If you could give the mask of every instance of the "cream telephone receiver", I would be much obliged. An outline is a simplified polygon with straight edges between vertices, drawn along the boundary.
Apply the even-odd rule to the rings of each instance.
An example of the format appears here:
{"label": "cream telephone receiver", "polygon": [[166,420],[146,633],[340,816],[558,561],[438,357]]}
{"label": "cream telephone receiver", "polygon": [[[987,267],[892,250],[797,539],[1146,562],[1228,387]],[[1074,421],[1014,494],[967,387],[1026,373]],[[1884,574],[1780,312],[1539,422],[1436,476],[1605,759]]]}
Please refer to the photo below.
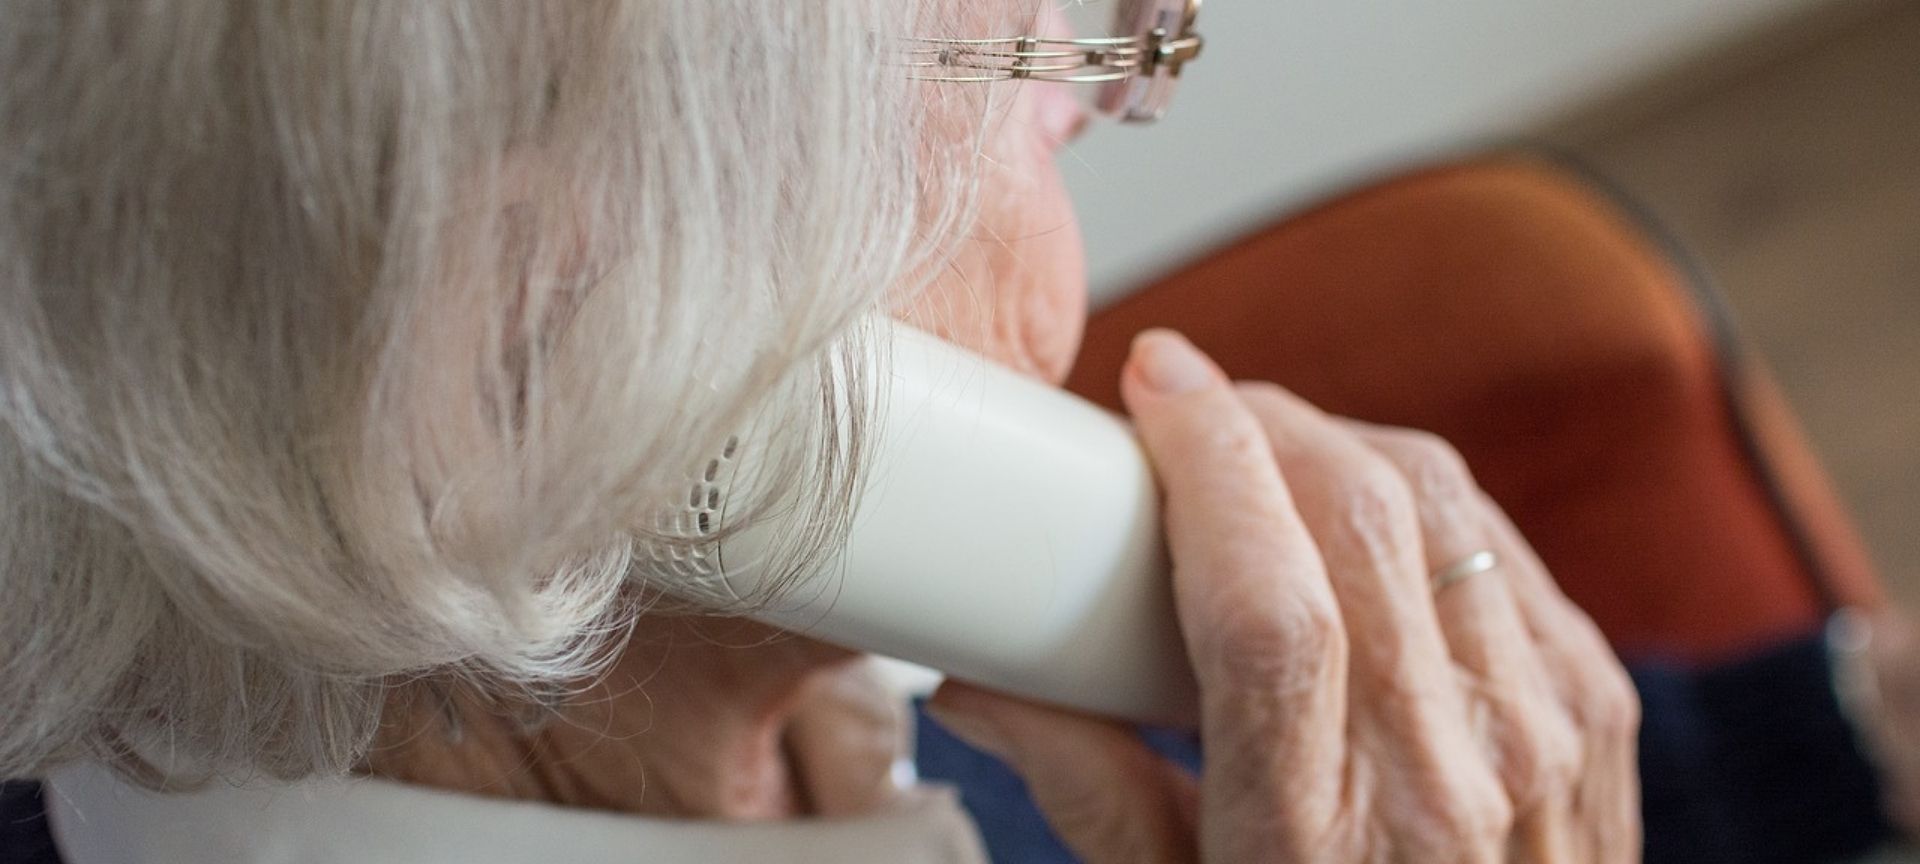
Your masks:
{"label": "cream telephone receiver", "polygon": [[[927,666],[964,680],[1046,702],[1141,722],[1190,726],[1196,715],[1196,694],[1173,610],[1156,486],[1142,449],[1127,423],[1103,409],[919,331],[896,327],[886,371],[872,378],[883,405],[851,537],[829,572],[780,597],[752,617],[826,641]],[[683,569],[733,596],[749,596],[763,576],[754,566],[779,523],[778,516],[729,537]],[[722,514],[725,488],[695,491],[696,505]],[[753,435],[729,446],[728,464],[751,460]],[[724,486],[735,465],[707,476]]]}

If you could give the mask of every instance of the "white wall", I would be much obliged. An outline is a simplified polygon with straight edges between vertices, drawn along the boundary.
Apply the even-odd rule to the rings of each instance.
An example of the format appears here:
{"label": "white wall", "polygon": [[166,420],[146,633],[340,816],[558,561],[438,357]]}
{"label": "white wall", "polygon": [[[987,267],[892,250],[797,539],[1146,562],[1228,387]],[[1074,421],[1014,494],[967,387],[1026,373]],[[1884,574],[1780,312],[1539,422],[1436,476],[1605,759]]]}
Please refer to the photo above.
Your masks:
{"label": "white wall", "polygon": [[[1101,126],[1062,158],[1085,224],[1096,298],[1109,297],[1266,218],[1374,170],[1514,130],[1552,110],[1703,45],[1815,0],[1206,0],[1199,27],[1209,41],[1203,59],[1189,67],[1170,116],[1156,127]],[[1109,8],[1113,0],[1097,0],[1075,17]]]}

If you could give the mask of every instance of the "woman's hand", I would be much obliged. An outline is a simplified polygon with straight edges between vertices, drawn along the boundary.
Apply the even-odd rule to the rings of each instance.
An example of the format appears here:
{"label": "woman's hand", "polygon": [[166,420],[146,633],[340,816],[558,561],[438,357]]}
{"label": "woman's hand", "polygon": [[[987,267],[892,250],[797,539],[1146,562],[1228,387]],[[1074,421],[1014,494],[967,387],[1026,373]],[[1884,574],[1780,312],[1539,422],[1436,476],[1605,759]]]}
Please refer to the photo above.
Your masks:
{"label": "woman's hand", "polygon": [[[1273,385],[1233,385],[1182,338],[1162,332],[1142,335],[1123,378],[1123,393],[1162,480],[1178,610],[1200,689],[1204,772],[1197,781],[1157,757],[1121,725],[950,684],[935,697],[933,710],[961,735],[1012,763],[1064,841],[1090,861],[1211,861],[1636,862],[1640,847],[1634,747],[1639,708],[1629,681],[1592,624],[1564,598],[1511,525],[1475,486],[1458,456],[1432,436],[1332,419]],[[1498,568],[1434,590],[1430,575],[1485,549],[1498,555]]]}

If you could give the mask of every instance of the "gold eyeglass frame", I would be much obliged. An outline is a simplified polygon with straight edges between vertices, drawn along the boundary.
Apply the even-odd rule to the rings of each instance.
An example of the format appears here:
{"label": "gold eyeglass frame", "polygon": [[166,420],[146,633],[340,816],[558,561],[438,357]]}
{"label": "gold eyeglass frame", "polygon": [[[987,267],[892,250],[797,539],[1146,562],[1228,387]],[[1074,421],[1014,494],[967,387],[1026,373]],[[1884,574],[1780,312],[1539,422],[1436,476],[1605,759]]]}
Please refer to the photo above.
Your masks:
{"label": "gold eyeglass frame", "polygon": [[[1186,0],[1176,27],[1152,26],[1137,35],[1071,39],[1033,36],[963,39],[921,37],[906,40],[904,63],[913,79],[933,82],[966,83],[1031,80],[1115,85],[1137,79],[1177,78],[1185,64],[1200,56],[1205,39],[1192,28],[1203,0]],[[1151,24],[1148,14],[1170,0],[1122,0],[1116,17],[1141,17]],[[1150,121],[1158,118],[1165,108],[1163,95],[1161,103],[1139,111],[1132,105],[1105,109],[1131,121]]]}

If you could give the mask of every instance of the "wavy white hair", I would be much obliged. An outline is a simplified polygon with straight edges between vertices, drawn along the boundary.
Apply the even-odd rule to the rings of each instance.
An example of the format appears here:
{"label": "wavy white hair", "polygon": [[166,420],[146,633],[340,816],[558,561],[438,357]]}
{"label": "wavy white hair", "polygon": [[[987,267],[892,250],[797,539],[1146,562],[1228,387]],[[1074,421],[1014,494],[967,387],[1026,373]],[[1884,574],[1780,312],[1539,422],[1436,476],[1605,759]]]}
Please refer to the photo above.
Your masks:
{"label": "wavy white hair", "polygon": [[71,758],[101,758],[141,777],[139,753],[156,744],[199,765],[291,776],[348,769],[371,739],[385,688],[400,678],[450,672],[532,688],[592,673],[635,613],[636,549],[655,505],[684,494],[686,474],[754,411],[794,430],[787,477],[814,498],[818,530],[788,550],[796,574],[842,529],[858,443],[819,431],[864,403],[848,363],[865,315],[932,262],[957,223],[972,142],[930,147],[927,124],[974,112],[932,105],[878,49],[892,33],[939,27],[917,0],[678,0],[469,3],[16,0],[0,6],[0,776],[31,774]]}

